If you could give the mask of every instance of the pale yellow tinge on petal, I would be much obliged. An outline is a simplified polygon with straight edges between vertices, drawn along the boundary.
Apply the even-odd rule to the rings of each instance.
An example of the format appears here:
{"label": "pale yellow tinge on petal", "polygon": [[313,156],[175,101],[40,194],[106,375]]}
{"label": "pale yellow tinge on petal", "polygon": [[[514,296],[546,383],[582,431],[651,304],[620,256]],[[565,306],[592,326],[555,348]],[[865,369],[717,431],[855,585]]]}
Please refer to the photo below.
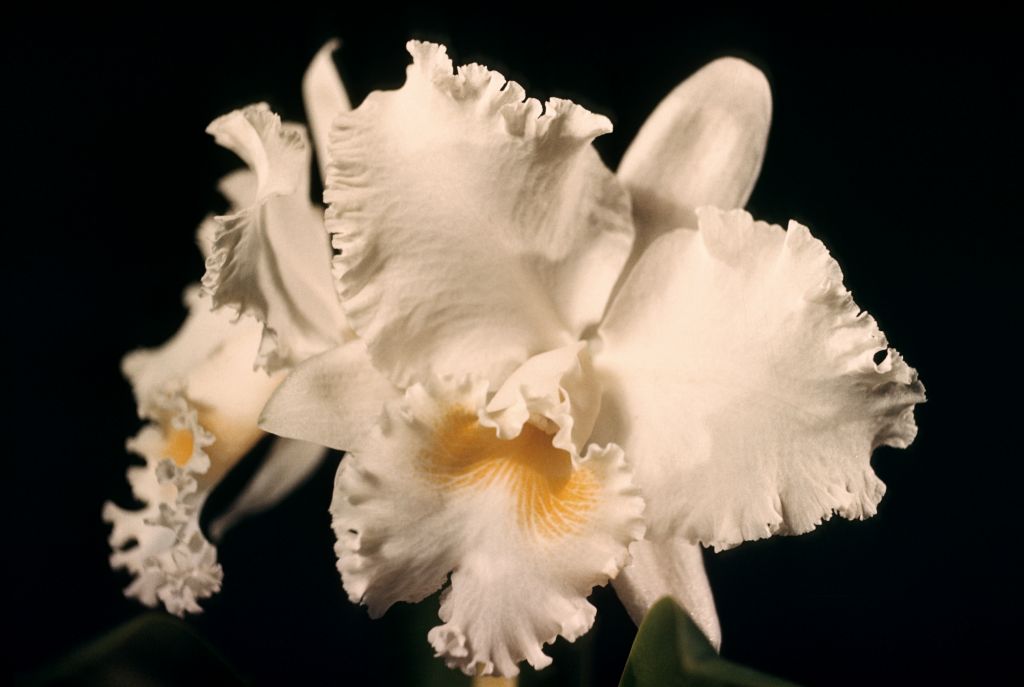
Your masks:
{"label": "pale yellow tinge on petal", "polygon": [[[213,443],[202,448],[210,460],[210,468],[204,472],[193,474],[200,487],[208,487],[219,482],[222,477],[256,446],[266,433],[257,426],[258,415],[252,412],[230,413],[192,401],[196,409],[198,424],[214,438]],[[164,440],[163,454],[183,469],[195,454],[195,438],[192,428],[175,428],[169,418],[165,418],[160,424]],[[284,373],[278,373],[267,380],[268,394],[284,379]]]}
{"label": "pale yellow tinge on petal", "polygon": [[256,418],[247,418],[243,421],[212,409],[199,409],[199,423],[216,437],[214,443],[204,449],[211,460],[210,469],[199,478],[200,483],[214,484],[258,443],[265,433],[256,426]]}
{"label": "pale yellow tinge on petal", "polygon": [[560,537],[579,532],[596,502],[600,487],[598,480],[589,468],[573,469],[570,453],[552,446],[551,435],[527,422],[518,436],[510,440],[498,439],[494,430],[480,425],[475,413],[461,407],[454,407],[447,412],[435,428],[433,443],[420,453],[422,469],[431,481],[448,489],[482,489],[501,484],[514,496],[518,523],[526,530],[543,537]]}

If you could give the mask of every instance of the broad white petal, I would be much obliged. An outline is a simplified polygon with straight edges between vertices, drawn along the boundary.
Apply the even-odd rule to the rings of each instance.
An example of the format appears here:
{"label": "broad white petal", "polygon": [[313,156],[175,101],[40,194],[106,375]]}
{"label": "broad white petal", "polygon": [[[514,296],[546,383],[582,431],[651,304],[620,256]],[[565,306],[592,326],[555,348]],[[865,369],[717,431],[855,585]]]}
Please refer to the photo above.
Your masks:
{"label": "broad white petal", "polygon": [[315,55],[303,77],[302,88],[304,103],[314,143],[316,155],[322,179],[326,179],[326,168],[328,157],[328,138],[332,121],[337,114],[351,109],[349,98],[331,56],[340,46],[339,40],[330,40]]}
{"label": "broad white petal", "polygon": [[210,534],[215,541],[219,541],[227,530],[249,515],[263,511],[275,505],[303,483],[320,465],[329,452],[320,445],[301,441],[279,438],[274,443],[262,465],[228,509],[209,525]]}
{"label": "broad white petal", "polygon": [[356,339],[302,363],[287,376],[263,409],[259,424],[264,430],[277,435],[307,441],[344,451],[358,449],[363,438],[376,423],[386,402],[401,398],[401,392],[374,368],[361,340]]}
{"label": "broad white petal", "polygon": [[632,255],[637,256],[661,233],[671,229],[696,226],[695,208],[707,205],[729,208],[742,207],[746,204],[761,168],[770,124],[772,106],[770,88],[764,75],[755,66],[736,58],[722,58],[705,66],[674,89],[657,107],[644,124],[623,157],[617,175],[630,192],[637,226],[637,241]]}
{"label": "broad white petal", "polygon": [[454,69],[442,46],[410,41],[413,61],[401,90],[372,93],[359,108],[335,119],[325,194],[328,227],[341,254],[334,259],[348,322],[365,342],[376,365],[401,388],[434,375],[476,373],[497,383],[530,356],[574,342],[586,327],[597,322],[629,252],[633,231],[627,196],[591,146],[593,138],[612,129],[609,121],[565,100],[552,99],[544,105],[525,97],[522,87],[477,64]]}
{"label": "broad white petal", "polygon": [[[605,347],[595,358],[605,391],[594,440],[620,442],[636,466],[638,483],[648,502],[647,521],[655,539],[677,535],[721,549],[778,532],[805,533],[836,512],[849,519],[872,516],[885,488],[870,467],[870,454],[879,444],[905,448],[917,434],[912,408],[925,397],[917,375],[887,343],[872,317],[860,311],[843,285],[841,270],[822,245],[803,226],[791,221],[788,231],[754,220],[746,212],[706,209],[699,214],[699,231],[679,230],[661,236],[646,252],[615,301],[599,334]],[[887,358],[876,364],[872,356],[884,350]]]}
{"label": "broad white petal", "polygon": [[627,558],[627,546],[643,535],[642,502],[630,480],[630,470],[619,447],[592,447],[574,463],[571,455],[552,446],[550,435],[528,423],[513,440],[503,440],[478,421],[487,403],[487,382],[440,382],[410,387],[402,401],[390,403],[365,448],[346,457],[339,471],[331,509],[343,582],[352,601],[365,603],[375,618],[397,601],[417,602],[441,587],[451,572],[451,586],[444,592],[440,614],[443,624],[427,634],[432,646],[450,665],[466,673],[515,675],[522,659],[539,668],[551,662],[541,649],[560,635],[572,641],[592,626],[595,610],[585,599],[592,588],[615,576]]}
{"label": "broad white petal", "polygon": [[257,179],[253,204],[215,219],[219,225],[203,282],[217,308],[226,306],[242,315],[251,315],[265,325],[257,363],[271,371],[300,362],[341,342],[348,332],[330,273],[331,252],[320,209],[309,201],[309,146],[303,126],[282,123],[263,103],[219,117],[207,128],[217,142],[233,151],[248,164]]}
{"label": "broad white petal", "polygon": [[617,595],[638,627],[652,605],[665,596],[670,596],[688,613],[716,649],[721,645],[721,630],[711,590],[704,567],[701,547],[679,537],[657,541],[643,540],[630,545],[631,560],[613,582]]}

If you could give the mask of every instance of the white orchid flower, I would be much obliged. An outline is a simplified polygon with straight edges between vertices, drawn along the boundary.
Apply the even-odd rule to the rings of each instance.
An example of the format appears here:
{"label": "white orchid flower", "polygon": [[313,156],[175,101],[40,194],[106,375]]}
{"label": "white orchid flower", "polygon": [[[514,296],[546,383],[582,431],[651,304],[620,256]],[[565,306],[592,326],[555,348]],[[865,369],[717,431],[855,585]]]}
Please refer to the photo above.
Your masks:
{"label": "white orchid flower", "polygon": [[[198,242],[208,263],[202,289],[192,286],[185,295],[189,314],[180,331],[159,349],[134,351],[125,358],[123,368],[133,387],[140,417],[150,422],[127,445],[146,462],[128,469],[128,480],[143,508],[129,511],[107,502],[102,516],[113,524],[111,565],[126,569],[135,577],[125,593],[152,607],[160,603],[177,616],[202,611],[197,601],[219,591],[223,575],[215,548],[199,527],[200,512],[210,492],[265,434],[257,425],[258,414],[288,368],[351,337],[331,280],[331,253],[321,210],[309,199],[310,149],[304,126],[283,123],[262,103],[218,118],[207,128],[217,142],[237,153],[249,168],[226,177],[219,186],[231,205],[227,215],[207,219],[200,227]],[[254,477],[224,514],[210,524],[210,534],[215,541],[238,519],[276,503],[313,472],[325,454],[323,446],[290,439],[277,439]],[[311,64],[304,91],[311,112],[349,107],[340,83],[324,94],[324,56]]]}
{"label": "white orchid flower", "polygon": [[[884,489],[868,462],[876,445],[907,446],[916,433],[912,407],[925,398],[916,374],[888,344],[872,318],[855,306],[834,260],[806,228],[792,221],[787,230],[755,220],[742,210],[760,168],[770,119],[770,92],[759,70],[735,58],[713,62],[681,85],[658,107],[626,154],[617,176],[605,168],[590,142],[612,128],[609,120],[559,98],[542,105],[498,73],[474,64],[454,70],[442,46],[411,41],[412,64],[400,90],[372,93],[358,109],[335,117],[329,138],[316,131],[318,149],[329,149],[325,196],[337,287],[354,338],[295,367],[272,395],[259,424],[270,432],[349,451],[338,472],[332,510],[342,580],[350,598],[378,616],[397,601],[417,602],[443,587],[440,624],[427,638],[446,663],[469,674],[513,676],[524,659],[537,669],[550,663],[542,648],[560,635],[571,641],[589,629],[596,613],[586,596],[609,578],[635,619],[665,593],[677,598],[716,644],[721,635],[699,545],[722,549],[777,533],[804,533],[835,513],[854,519],[872,515]],[[225,245],[225,263],[245,264],[241,248]]]}

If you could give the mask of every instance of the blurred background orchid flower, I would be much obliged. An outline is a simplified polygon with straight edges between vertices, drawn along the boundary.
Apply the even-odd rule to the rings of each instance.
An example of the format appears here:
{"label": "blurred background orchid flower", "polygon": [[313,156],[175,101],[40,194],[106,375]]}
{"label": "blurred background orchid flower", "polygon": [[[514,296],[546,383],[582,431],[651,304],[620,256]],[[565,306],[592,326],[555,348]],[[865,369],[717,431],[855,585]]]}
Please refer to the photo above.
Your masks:
{"label": "blurred background orchid flower", "polygon": [[[592,626],[595,610],[586,597],[609,579],[636,621],[664,594],[677,598],[716,646],[721,635],[699,545],[721,549],[777,533],[804,533],[835,513],[854,520],[872,515],[885,489],[869,465],[875,446],[907,446],[917,433],[912,408],[925,398],[918,378],[844,288],[839,267],[806,227],[791,221],[788,230],[756,220],[742,210],[761,166],[772,106],[766,80],[756,68],[735,58],[711,63],[673,91],[647,121],[613,176],[590,144],[612,128],[609,120],[563,99],[538,102],[500,74],[474,63],[454,70],[443,46],[412,41],[406,83],[397,91],[371,93],[357,110],[335,117],[329,140],[325,198],[339,296],[355,337],[296,366],[268,402],[259,425],[270,432],[349,451],[338,472],[332,511],[341,574],[350,598],[378,616],[397,601],[418,602],[442,587],[441,624],[428,634],[436,653],[467,674],[514,676],[524,659],[537,669],[551,663],[542,646],[560,636],[572,641]],[[244,252],[227,249],[226,262],[243,262]]]}
{"label": "blurred background orchid flower", "polygon": [[[256,422],[267,399],[290,367],[351,337],[335,294],[330,271],[330,249],[320,207],[310,201],[310,145],[304,126],[281,122],[263,103],[218,117],[207,129],[217,142],[236,153],[248,166],[222,179],[220,190],[229,202],[229,213],[204,220],[196,237],[207,266],[202,286],[189,287],[184,298],[189,313],[179,332],[160,348],[135,351],[124,358],[123,369],[133,388],[140,417],[148,422],[127,447],[146,462],[128,468],[127,479],[142,508],[124,509],[108,501],[102,515],[111,524],[112,567],[126,569],[134,578],[124,593],[151,607],[159,603],[176,615],[201,612],[198,601],[220,590],[223,574],[214,544],[238,519],[273,505],[309,476],[327,453],[320,445],[289,439],[276,439],[259,469],[231,505],[202,531],[199,517],[210,493],[265,435]],[[347,98],[339,83],[325,92],[324,80],[334,76],[333,66],[325,67],[330,45],[309,67],[303,91],[315,126],[327,126],[315,118],[326,110],[348,109]]]}

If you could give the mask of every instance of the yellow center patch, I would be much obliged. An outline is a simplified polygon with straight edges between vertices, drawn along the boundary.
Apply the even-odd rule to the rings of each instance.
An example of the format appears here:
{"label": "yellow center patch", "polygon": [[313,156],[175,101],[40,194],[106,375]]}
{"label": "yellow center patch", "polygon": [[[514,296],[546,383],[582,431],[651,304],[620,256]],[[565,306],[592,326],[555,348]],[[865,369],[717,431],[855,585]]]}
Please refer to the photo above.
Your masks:
{"label": "yellow center patch", "polygon": [[574,470],[569,453],[552,446],[550,435],[528,423],[514,440],[500,440],[493,429],[481,426],[475,414],[463,408],[456,408],[449,411],[436,426],[432,445],[421,453],[423,470],[431,481],[448,489],[485,488],[500,483],[514,496],[518,523],[537,534],[548,537],[564,536],[578,531],[586,521],[589,512],[597,500],[599,485],[592,471],[586,468]]}
{"label": "yellow center patch", "polygon": [[192,432],[188,429],[170,429],[164,431],[166,436],[164,449],[165,453],[178,467],[183,468],[192,457],[194,449],[194,441]]}
{"label": "yellow center patch", "polygon": [[[242,422],[207,408],[200,407],[198,417],[199,424],[214,436],[214,443],[203,449],[210,459],[210,468],[201,475],[195,475],[197,480],[205,484],[215,483],[232,467],[255,446],[264,434],[254,423]],[[164,455],[172,460],[179,468],[184,468],[191,458],[195,447],[195,441],[191,430],[172,428],[169,421],[165,421],[163,425],[164,437]]]}

